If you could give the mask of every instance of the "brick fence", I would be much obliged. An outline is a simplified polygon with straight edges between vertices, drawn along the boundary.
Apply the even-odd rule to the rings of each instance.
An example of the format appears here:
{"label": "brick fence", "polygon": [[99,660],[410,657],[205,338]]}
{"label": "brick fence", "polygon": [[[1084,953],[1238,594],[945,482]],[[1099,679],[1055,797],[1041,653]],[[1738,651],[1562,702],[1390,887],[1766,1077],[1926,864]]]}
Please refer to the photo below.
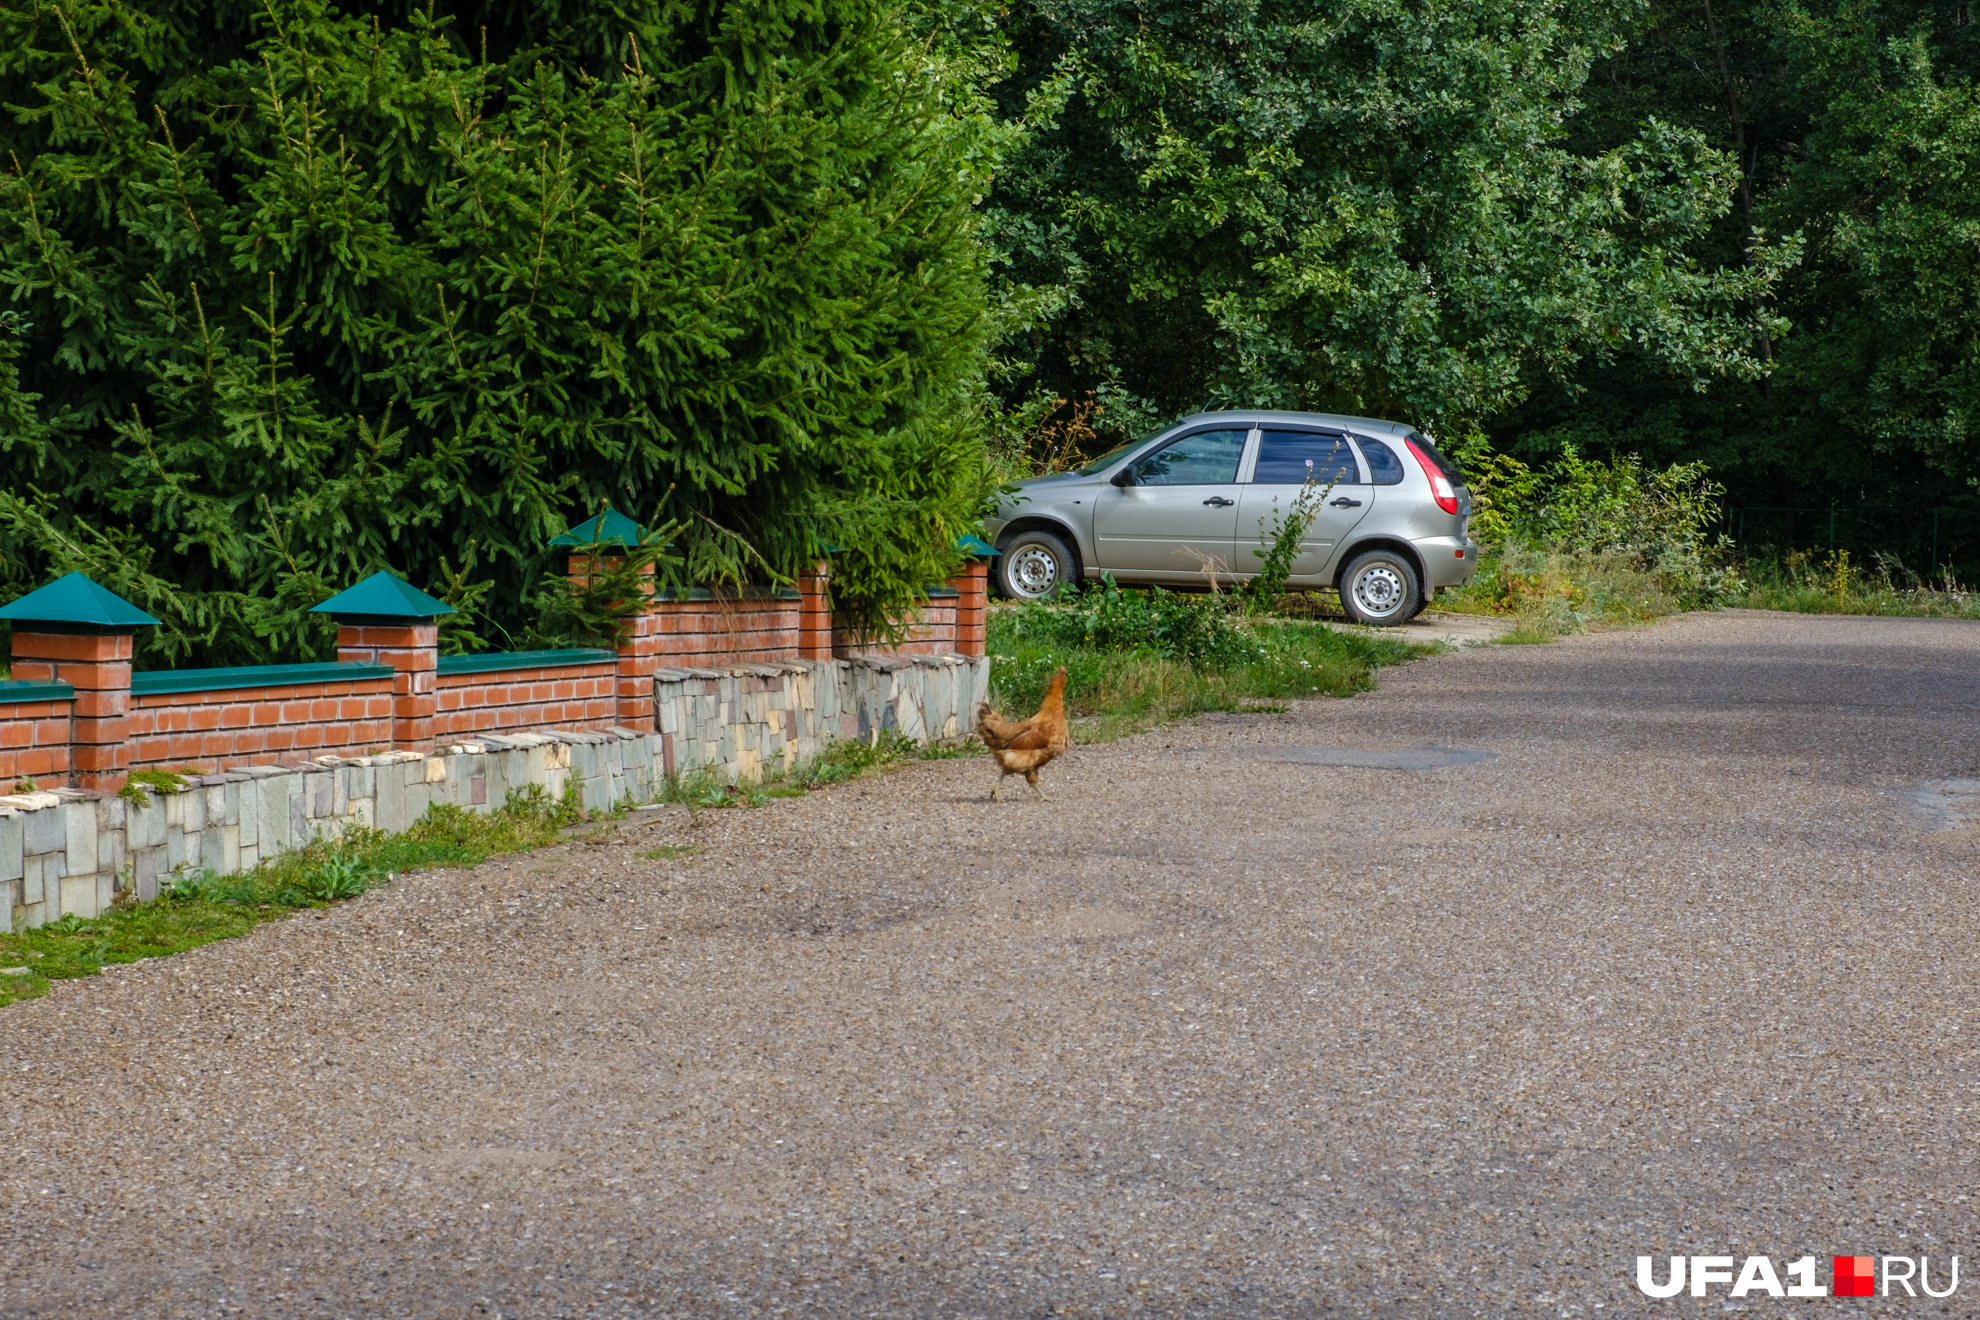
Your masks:
{"label": "brick fence", "polygon": [[[931,592],[901,641],[885,646],[863,645],[831,617],[828,563],[799,578],[798,590],[734,592],[703,589],[673,597],[650,592],[617,650],[571,650],[440,656],[434,619],[449,608],[383,573],[317,607],[339,621],[337,662],[132,673],[133,629],[156,622],[77,573],[0,609],[13,626],[13,681],[0,682],[0,779],[115,792],[134,770],[157,767],[202,774],[329,755],[356,756],[388,751],[427,753],[444,740],[533,729],[600,730],[614,727],[657,733],[656,682],[661,673],[723,674],[740,667],[908,657],[983,656],[986,568],[979,561]],[[592,571],[587,554],[571,554],[573,577]]]}
{"label": "brick fence", "polygon": [[[987,694],[989,660],[953,656],[806,661],[661,671],[652,681],[654,719],[645,727],[510,732],[439,740],[430,752],[394,751],[290,757],[284,765],[249,764],[189,777],[178,786],[128,799],[106,792],[66,788],[0,795],[0,931],[25,929],[71,913],[91,918],[121,898],[153,899],[172,876],[204,869],[223,875],[248,870],[280,853],[358,827],[402,831],[438,802],[477,812],[492,811],[528,784],[559,798],[570,788],[590,811],[650,801],[667,777],[700,773],[738,780],[806,761],[833,740],[891,731],[920,740],[955,735],[967,728],[969,711]],[[388,678],[372,697],[389,707]]]}

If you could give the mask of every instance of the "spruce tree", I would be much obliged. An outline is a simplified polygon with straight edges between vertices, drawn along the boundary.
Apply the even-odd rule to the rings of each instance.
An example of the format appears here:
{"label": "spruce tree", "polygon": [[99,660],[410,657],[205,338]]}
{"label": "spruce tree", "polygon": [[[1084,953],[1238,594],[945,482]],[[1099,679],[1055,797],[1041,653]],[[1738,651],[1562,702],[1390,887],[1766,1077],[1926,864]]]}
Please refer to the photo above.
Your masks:
{"label": "spruce tree", "polygon": [[61,1],[0,12],[0,406],[0,565],[16,594],[54,570],[84,569],[165,620],[141,663],[293,659],[323,654],[329,638],[305,607],[381,566],[477,608],[457,637],[520,643],[552,536],[608,501],[650,526],[675,525],[682,579],[785,578],[833,546],[837,605],[869,625],[903,609],[950,568],[984,477],[974,409],[984,350],[983,276],[973,210],[1001,140],[984,108],[896,15],[869,0],[724,0],[627,12],[565,5],[528,11],[340,10],[318,0],[213,5],[160,0],[90,6]]}

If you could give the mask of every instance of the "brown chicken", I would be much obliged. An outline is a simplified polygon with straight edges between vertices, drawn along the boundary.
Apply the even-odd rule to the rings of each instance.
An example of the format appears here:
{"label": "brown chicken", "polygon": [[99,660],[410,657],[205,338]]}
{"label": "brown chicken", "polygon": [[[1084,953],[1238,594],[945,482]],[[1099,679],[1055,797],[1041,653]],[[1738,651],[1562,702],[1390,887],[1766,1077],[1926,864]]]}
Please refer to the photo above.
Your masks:
{"label": "brown chicken", "polygon": [[1025,721],[1007,721],[998,717],[986,702],[978,707],[976,731],[999,765],[1002,774],[991,792],[992,801],[1000,801],[1000,790],[1004,777],[1020,773],[1040,799],[1049,801],[1039,784],[1038,770],[1065,752],[1070,744],[1064,706],[1065,668],[1058,668],[1037,714]]}

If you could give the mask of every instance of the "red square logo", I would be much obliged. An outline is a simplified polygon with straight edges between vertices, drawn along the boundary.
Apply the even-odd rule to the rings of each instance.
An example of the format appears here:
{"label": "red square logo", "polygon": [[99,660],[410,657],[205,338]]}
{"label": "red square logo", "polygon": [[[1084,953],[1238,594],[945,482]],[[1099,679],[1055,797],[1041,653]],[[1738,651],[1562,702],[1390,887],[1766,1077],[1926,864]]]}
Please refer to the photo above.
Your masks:
{"label": "red square logo", "polygon": [[1869,1297],[1874,1295],[1875,1258],[1871,1256],[1834,1256],[1833,1294],[1838,1297]]}

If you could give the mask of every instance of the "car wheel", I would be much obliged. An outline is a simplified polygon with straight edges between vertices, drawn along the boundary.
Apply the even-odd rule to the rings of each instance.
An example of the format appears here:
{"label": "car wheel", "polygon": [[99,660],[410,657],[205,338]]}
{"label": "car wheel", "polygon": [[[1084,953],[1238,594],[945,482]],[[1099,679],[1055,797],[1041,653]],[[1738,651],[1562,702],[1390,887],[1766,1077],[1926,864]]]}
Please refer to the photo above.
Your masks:
{"label": "car wheel", "polygon": [[1406,557],[1393,551],[1378,549],[1361,554],[1351,561],[1340,580],[1340,598],[1345,611],[1352,622],[1375,627],[1395,626],[1408,622],[1422,607],[1422,594],[1416,570]]}
{"label": "car wheel", "polygon": [[1078,579],[1078,567],[1072,551],[1063,539],[1049,532],[1034,529],[1021,532],[1003,546],[998,560],[996,575],[999,592],[1009,598],[1022,601],[1046,598],[1062,585],[1075,584]]}

